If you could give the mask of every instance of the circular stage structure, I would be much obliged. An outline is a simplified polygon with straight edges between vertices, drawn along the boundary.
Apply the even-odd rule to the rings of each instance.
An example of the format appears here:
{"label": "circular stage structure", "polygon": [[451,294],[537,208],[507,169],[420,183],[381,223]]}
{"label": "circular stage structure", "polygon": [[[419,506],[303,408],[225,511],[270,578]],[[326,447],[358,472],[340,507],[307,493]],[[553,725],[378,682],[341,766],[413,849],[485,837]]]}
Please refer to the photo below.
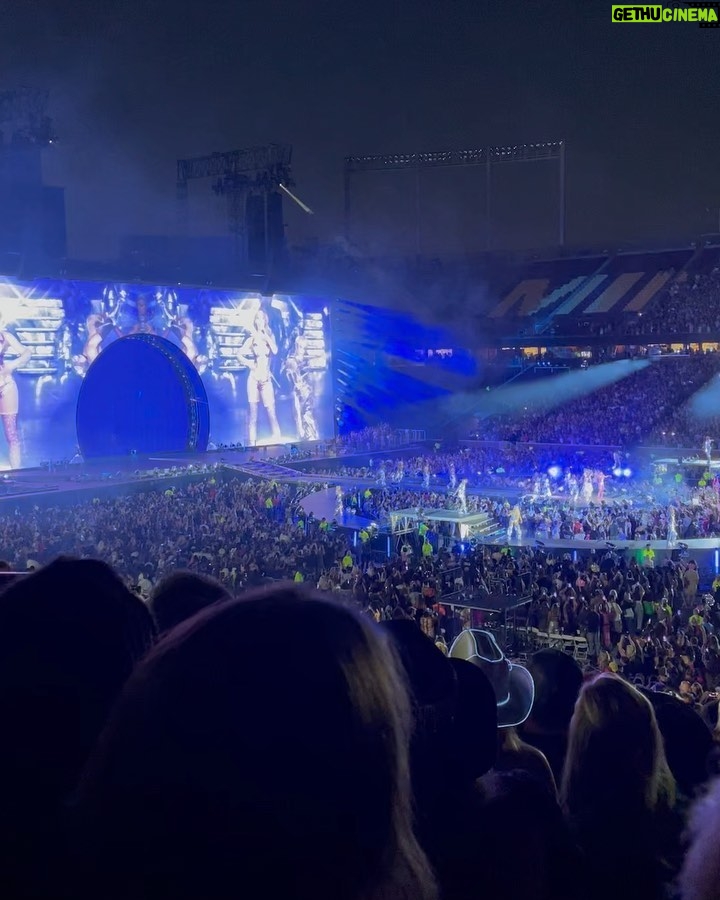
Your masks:
{"label": "circular stage structure", "polygon": [[210,427],[207,394],[199,374],[183,351],[171,342],[155,335],[137,334],[120,338],[104,349],[87,371],[78,396],[76,415],[77,437],[80,451],[85,459],[148,454],[163,452],[203,451],[207,449]]}

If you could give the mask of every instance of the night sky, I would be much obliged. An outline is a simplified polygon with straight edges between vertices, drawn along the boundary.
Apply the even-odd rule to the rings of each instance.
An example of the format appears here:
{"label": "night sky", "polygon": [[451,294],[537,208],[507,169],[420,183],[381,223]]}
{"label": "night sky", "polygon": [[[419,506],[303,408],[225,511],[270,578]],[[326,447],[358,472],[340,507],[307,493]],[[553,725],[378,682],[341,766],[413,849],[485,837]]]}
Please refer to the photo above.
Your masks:
{"label": "night sky", "polygon": [[[75,257],[114,256],[122,234],[170,234],[176,229],[175,158],[277,141],[293,143],[297,193],[317,212],[313,218],[287,208],[289,242],[330,241],[342,234],[342,158],[347,154],[404,152],[565,138],[568,148],[568,241],[577,245],[633,239],[659,241],[717,229],[720,200],[719,30],[699,29],[695,24],[612,25],[609,2],[483,2],[479,0],[195,0],[0,0],[0,87],[30,84],[50,88],[58,144],[46,153],[47,182],[66,185],[70,252]],[[538,246],[555,240],[553,169],[498,173],[493,243],[497,246]],[[422,250],[427,252],[483,248],[482,175],[465,172],[428,180]],[[385,176],[360,183],[354,237],[360,248],[405,249],[412,206],[412,184]],[[223,208],[205,183],[197,183],[191,193],[193,230],[203,234],[223,232]]]}

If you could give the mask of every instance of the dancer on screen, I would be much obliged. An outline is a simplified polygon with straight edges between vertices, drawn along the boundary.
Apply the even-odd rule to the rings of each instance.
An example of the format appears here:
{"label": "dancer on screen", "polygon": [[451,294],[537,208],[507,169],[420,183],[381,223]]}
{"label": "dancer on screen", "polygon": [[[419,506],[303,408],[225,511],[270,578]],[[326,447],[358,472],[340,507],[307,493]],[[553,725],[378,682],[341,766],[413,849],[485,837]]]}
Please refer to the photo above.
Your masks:
{"label": "dancer on screen", "polygon": [[178,325],[181,335],[181,346],[187,357],[201,374],[206,370],[208,362],[208,357],[200,353],[195,337],[195,327],[193,322],[187,315],[179,316]]}
{"label": "dancer on screen", "polygon": [[[8,447],[8,452],[10,468],[18,470],[21,466],[21,452],[19,436],[17,426],[17,419],[19,404],[18,388],[13,373],[27,364],[32,357],[32,350],[24,345],[12,334],[4,329],[0,319],[0,414]],[[6,354],[11,354],[12,358],[8,359]]]}
{"label": "dancer on screen", "polygon": [[283,365],[284,370],[292,389],[295,424],[298,437],[302,440],[313,441],[319,440],[319,432],[315,416],[315,393],[313,389],[312,374],[308,369],[307,356],[307,342],[302,332],[297,332],[290,345],[290,349]]}
{"label": "dancer on screen", "polygon": [[133,334],[155,334],[155,328],[152,319],[152,314],[147,300],[144,295],[138,295],[135,306],[136,314],[136,322],[129,333]]}
{"label": "dancer on screen", "polygon": [[275,405],[275,394],[271,367],[272,357],[278,354],[278,345],[270,326],[267,314],[262,308],[257,310],[249,336],[241,348],[238,356],[241,363],[249,369],[247,384],[247,392],[249,408],[248,444],[255,447],[257,440],[258,408],[261,401],[266,411],[271,429],[271,440],[276,443],[281,442],[281,433]]}
{"label": "dancer on screen", "polygon": [[103,339],[103,328],[107,324],[106,320],[102,314],[93,313],[86,319],[86,328],[87,336],[83,351],[78,363],[83,365],[85,371],[99,355]]}
{"label": "dancer on screen", "polygon": [[82,353],[76,354],[72,359],[74,371],[82,377],[101,352],[103,348],[116,339],[122,336],[121,322],[128,299],[127,291],[123,289],[117,291],[112,287],[106,287],[103,291],[102,298],[92,303],[93,310],[88,316],[85,322],[86,337]]}

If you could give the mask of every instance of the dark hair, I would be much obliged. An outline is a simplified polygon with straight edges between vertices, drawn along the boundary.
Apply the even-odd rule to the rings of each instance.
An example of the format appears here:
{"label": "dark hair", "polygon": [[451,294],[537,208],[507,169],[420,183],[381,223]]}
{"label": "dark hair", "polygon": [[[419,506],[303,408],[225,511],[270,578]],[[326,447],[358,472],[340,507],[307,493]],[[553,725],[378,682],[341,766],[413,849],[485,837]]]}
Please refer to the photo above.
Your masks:
{"label": "dark hair", "polygon": [[434,897],[433,879],[411,829],[408,759],[409,704],[392,652],[377,628],[353,612],[288,586],[210,607],[169,634],[139,668],[130,681],[90,764],[78,801],[79,850],[90,865],[90,894],[106,898],[230,898],[251,885],[254,898],[339,898],[392,896]]}
{"label": "dark hair", "polygon": [[170,630],[180,623],[190,618],[203,609],[219,601],[229,599],[230,595],[220,583],[211,577],[189,571],[179,570],[163,578],[154,589],[149,604],[150,609],[161,634]]}
{"label": "dark hair", "polygon": [[562,651],[553,649],[545,649],[534,653],[530,659],[528,666],[535,684],[535,697],[531,715],[532,723],[537,727],[544,730],[562,732],[568,729],[582,684],[582,670],[576,661]]}
{"label": "dark hair", "polygon": [[[110,708],[133,669],[153,643],[155,632],[151,617],[141,601],[130,593],[109,566],[97,560],[60,559],[14,583],[0,595],[0,716],[6,736],[12,735],[12,740],[0,740],[0,772],[19,793],[20,802],[25,791],[32,791],[40,779],[46,792],[51,780],[58,792],[72,786],[104,724]],[[19,784],[20,769],[26,778],[35,783]],[[13,754],[15,767],[9,762],[8,755]]]}
{"label": "dark hair", "polygon": [[55,830],[63,802],[74,789],[93,746],[106,722],[109,711],[134,667],[151,646],[155,635],[153,621],[141,600],[131,594],[107,564],[93,560],[60,559],[17,581],[0,595],[0,719],[4,733],[0,745],[0,875],[2,896],[33,895],[38,877],[49,877],[47,855],[56,847],[59,832]]}
{"label": "dark hair", "polygon": [[709,771],[708,764],[713,745],[712,736],[710,730],[699,714],[692,708],[672,695],[654,692],[644,692],[653,707],[663,740],[667,762],[679,788],[688,796],[692,797],[707,780]]}
{"label": "dark hair", "polygon": [[[577,896],[577,880],[583,877],[582,861],[556,799],[544,787],[540,781],[527,771],[515,770],[508,772],[492,772],[480,780],[484,800],[485,832],[482,843],[485,860],[482,879],[483,894],[488,897],[552,898],[562,900]],[[522,865],[518,865],[518,847],[522,847]]]}

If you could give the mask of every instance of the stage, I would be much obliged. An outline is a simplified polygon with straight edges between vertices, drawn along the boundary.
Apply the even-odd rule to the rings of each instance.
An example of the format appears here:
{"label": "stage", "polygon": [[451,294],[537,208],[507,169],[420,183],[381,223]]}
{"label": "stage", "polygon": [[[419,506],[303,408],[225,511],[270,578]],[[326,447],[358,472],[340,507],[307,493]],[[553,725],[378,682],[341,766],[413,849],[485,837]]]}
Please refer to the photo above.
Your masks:
{"label": "stage", "polygon": [[677,469],[684,467],[693,467],[705,471],[720,472],[720,459],[712,459],[708,465],[707,457],[669,457],[658,459],[654,461],[657,466],[665,466],[668,470]]}
{"label": "stage", "polygon": [[[120,495],[129,491],[161,488],[181,479],[207,477],[222,470],[244,477],[302,485],[323,484],[323,488],[306,495],[301,502],[303,511],[318,519],[335,520],[344,528],[357,532],[375,525],[388,538],[416,531],[421,520],[439,533],[447,547],[454,541],[518,548],[526,547],[560,555],[596,553],[600,558],[611,549],[620,554],[638,554],[647,547],[647,541],[538,540],[529,535],[508,542],[504,531],[493,517],[484,512],[463,513],[456,509],[429,509],[405,508],[392,511],[386,518],[377,521],[345,511],[337,516],[336,485],[360,491],[378,486],[354,477],[330,477],[295,469],[297,462],[337,462],[338,456],[327,456],[327,443],[298,444],[299,457],[292,456],[286,444],[246,449],[225,449],[199,453],[174,453],[143,457],[127,456],[89,462],[71,463],[55,469],[28,469],[7,473],[0,477],[0,512],[42,503],[64,505],[91,496]],[[658,566],[667,558],[692,557],[707,571],[717,571],[720,566],[720,537],[679,541],[672,547],[664,540],[650,542]],[[308,453],[319,454],[309,458]]]}
{"label": "stage", "polygon": [[478,511],[465,513],[457,509],[426,509],[409,508],[393,511],[390,515],[390,524],[392,532],[400,532],[414,530],[420,522],[428,523],[431,527],[445,525],[452,537],[462,540],[473,538],[496,543],[502,539],[502,531],[498,523],[486,512]]}
{"label": "stage", "polygon": [[[121,488],[197,475],[209,474],[219,466],[251,477],[289,481],[306,481],[306,476],[293,470],[288,446],[284,444],[238,449],[222,449],[197,453],[169,453],[143,457],[125,456],[85,462],[79,461],[58,466],[17,470],[3,473],[0,479],[0,506],[22,499],[38,499],[94,490],[106,490],[111,487]],[[326,452],[326,442],[296,445],[303,452]],[[278,457],[285,461],[286,465],[275,463]],[[317,456],[318,461],[335,457]]]}
{"label": "stage", "polygon": [[548,550],[556,550],[564,552],[570,552],[579,550],[604,553],[611,549],[619,553],[625,551],[638,552],[650,546],[656,553],[677,551],[686,548],[692,551],[699,551],[720,550],[720,538],[709,538],[687,539],[675,542],[670,547],[667,540],[641,541],[599,540],[538,540],[529,536],[520,539],[504,540],[501,543],[516,547],[528,546]]}

